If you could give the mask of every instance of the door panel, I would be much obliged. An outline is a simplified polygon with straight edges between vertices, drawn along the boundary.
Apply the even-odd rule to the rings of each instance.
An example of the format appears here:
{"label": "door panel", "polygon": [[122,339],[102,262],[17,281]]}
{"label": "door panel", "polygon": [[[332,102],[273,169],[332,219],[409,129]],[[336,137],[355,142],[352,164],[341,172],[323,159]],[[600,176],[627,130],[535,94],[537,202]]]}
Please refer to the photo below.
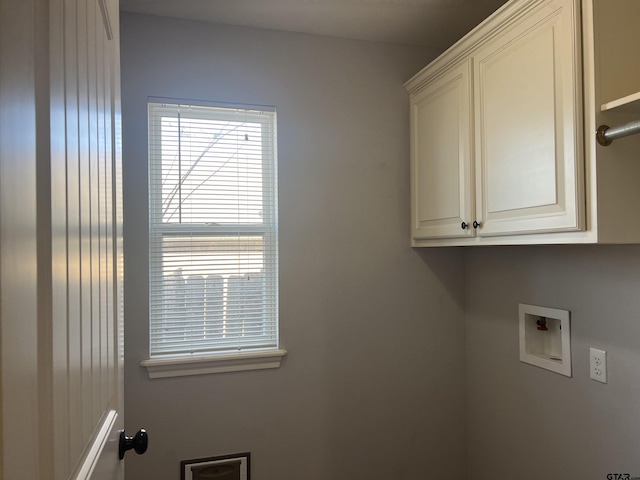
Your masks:
{"label": "door panel", "polygon": [[537,11],[516,22],[474,54],[474,89],[476,123],[479,127],[476,137],[476,160],[477,216],[482,226],[478,231],[479,236],[578,230],[584,227],[584,208],[582,178],[580,109],[581,105],[580,64],[566,59],[581,58],[573,53],[579,48],[576,32],[578,13],[572,0],[558,0],[547,3]]}
{"label": "door panel", "polygon": [[412,238],[417,239],[473,236],[472,228],[461,228],[462,221],[471,224],[474,220],[472,207],[474,193],[472,185],[471,134],[470,62],[466,61],[455,68],[411,98],[412,152]]}
{"label": "door panel", "polygon": [[[101,480],[123,478],[123,466],[117,455],[119,432],[123,427],[122,340],[122,316],[121,187],[116,182],[120,168],[119,65],[119,49],[117,32],[118,9],[116,0],[100,5],[100,1],[65,0],[65,18],[67,22],[64,36],[77,36],[76,50],[65,50],[65,56],[78,59],[65,68],[67,116],[78,116],[78,128],[66,133],[73,146],[78,145],[79,172],[67,180],[67,198],[77,198],[80,237],[77,252],[68,246],[69,255],[77,255],[81,273],[79,282],[82,293],[80,311],[90,318],[80,318],[81,325],[88,330],[80,339],[81,361],[88,364],[81,367],[83,381],[78,392],[72,392],[84,400],[80,403],[89,411],[82,413],[82,420],[70,434],[79,437],[78,450],[68,452],[75,466],[74,478]],[[67,154],[67,163],[76,161],[75,157]],[[71,219],[77,212],[68,210]],[[68,202],[68,208],[74,206],[75,202]],[[66,171],[76,171],[74,166]]]}
{"label": "door panel", "polygon": [[66,0],[4,0],[0,6],[0,119],[0,262],[2,269],[0,280],[2,348],[0,352],[0,479],[26,478],[44,480],[91,479],[108,480],[123,479],[123,463],[118,456],[119,430],[123,428],[123,355],[122,236],[118,0]]}

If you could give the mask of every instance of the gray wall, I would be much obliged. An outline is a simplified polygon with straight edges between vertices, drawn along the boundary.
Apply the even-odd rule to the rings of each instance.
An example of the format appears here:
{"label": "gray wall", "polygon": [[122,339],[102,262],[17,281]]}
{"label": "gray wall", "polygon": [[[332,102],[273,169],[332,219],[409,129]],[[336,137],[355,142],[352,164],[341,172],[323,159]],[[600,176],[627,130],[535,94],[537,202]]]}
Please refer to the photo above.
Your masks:
{"label": "gray wall", "polygon": [[[529,247],[472,248],[465,250],[468,436],[468,458],[469,478],[476,480],[511,478],[522,480],[561,479],[571,480],[606,479],[608,473],[622,472],[640,476],[640,246],[543,246]],[[573,378],[569,378],[519,362],[518,329],[518,302],[571,310]],[[608,384],[601,384],[589,379],[589,346],[607,350]]]}
{"label": "gray wall", "polygon": [[[122,20],[122,82],[123,92],[126,272],[126,426],[130,432],[144,425],[150,432],[150,450],[145,456],[127,456],[127,478],[176,480],[181,459],[251,451],[253,480],[373,480],[434,478],[465,479],[464,329],[462,252],[454,249],[418,252],[409,248],[408,98],[402,84],[437,53],[424,49],[221,26],[125,14]],[[276,105],[279,121],[281,291],[281,340],[289,355],[280,369],[149,381],[139,362],[147,357],[146,96],[157,96]]]}

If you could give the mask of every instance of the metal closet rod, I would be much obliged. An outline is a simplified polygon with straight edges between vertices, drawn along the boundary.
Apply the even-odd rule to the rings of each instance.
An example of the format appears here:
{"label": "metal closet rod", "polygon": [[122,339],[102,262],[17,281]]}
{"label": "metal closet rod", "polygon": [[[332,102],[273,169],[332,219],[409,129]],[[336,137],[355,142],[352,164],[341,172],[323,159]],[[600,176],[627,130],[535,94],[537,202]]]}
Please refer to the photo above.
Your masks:
{"label": "metal closet rod", "polygon": [[631,135],[640,133],[640,119],[617,127],[611,128],[606,125],[602,125],[597,129],[596,136],[598,143],[603,146],[608,146],[616,139]]}

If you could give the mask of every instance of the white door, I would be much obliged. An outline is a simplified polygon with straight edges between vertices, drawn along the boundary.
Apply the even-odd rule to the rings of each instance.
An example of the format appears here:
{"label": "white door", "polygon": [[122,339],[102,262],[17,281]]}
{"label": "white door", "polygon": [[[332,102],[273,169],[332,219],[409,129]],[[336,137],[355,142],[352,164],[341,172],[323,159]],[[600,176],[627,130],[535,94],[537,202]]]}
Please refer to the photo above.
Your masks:
{"label": "white door", "polygon": [[584,228],[584,221],[581,140],[581,98],[580,41],[576,30],[579,24],[579,3],[574,0],[551,0],[543,3],[538,9],[515,21],[474,54],[474,97],[475,101],[477,218],[481,225],[476,234],[482,236],[580,230]]}
{"label": "white door", "polygon": [[473,235],[472,223],[475,219],[473,208],[473,170],[471,148],[471,136],[470,61],[465,61],[415,94],[411,95],[411,145],[412,239],[468,237]]}
{"label": "white door", "polygon": [[0,233],[0,374],[1,480],[23,478],[45,480],[88,479],[123,479],[123,464],[118,455],[119,430],[123,429],[122,242],[118,0],[1,0],[0,5]]}

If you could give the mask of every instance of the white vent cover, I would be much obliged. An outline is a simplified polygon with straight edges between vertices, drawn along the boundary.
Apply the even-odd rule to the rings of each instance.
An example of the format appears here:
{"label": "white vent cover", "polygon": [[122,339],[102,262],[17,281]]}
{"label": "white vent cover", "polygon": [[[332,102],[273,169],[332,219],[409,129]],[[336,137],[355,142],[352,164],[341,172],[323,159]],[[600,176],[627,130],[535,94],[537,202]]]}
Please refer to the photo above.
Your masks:
{"label": "white vent cover", "polygon": [[181,480],[249,480],[249,453],[238,454],[198,459],[186,460],[181,462],[181,467],[182,471]]}

